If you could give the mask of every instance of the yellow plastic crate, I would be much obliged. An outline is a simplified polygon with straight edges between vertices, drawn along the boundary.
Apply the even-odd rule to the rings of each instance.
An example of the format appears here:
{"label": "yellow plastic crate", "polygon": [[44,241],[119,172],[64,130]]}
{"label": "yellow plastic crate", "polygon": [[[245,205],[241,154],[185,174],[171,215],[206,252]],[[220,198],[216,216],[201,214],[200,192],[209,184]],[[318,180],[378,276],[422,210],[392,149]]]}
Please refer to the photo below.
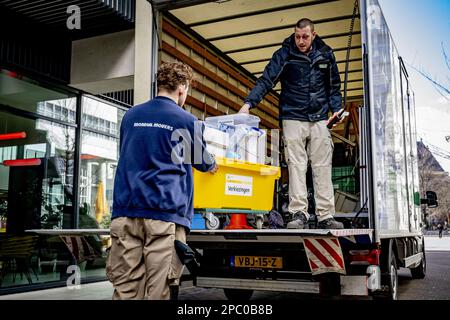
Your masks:
{"label": "yellow plastic crate", "polygon": [[249,210],[270,211],[273,206],[275,180],[280,178],[281,172],[279,167],[250,163],[224,158],[217,158],[216,161],[219,168],[216,174],[204,173],[194,170],[194,208],[199,209],[211,208],[220,209],[234,209]]}

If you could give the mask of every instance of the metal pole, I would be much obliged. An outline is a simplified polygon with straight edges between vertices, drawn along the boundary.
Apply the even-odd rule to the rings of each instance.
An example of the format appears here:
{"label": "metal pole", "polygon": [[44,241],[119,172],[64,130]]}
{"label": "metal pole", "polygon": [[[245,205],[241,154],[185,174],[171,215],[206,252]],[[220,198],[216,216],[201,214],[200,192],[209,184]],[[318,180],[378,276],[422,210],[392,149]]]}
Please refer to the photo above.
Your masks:
{"label": "metal pole", "polygon": [[74,170],[73,175],[73,198],[72,202],[73,206],[72,229],[79,229],[79,196],[80,192],[79,188],[80,174],[80,157],[81,153],[82,133],[82,98],[83,96],[80,92],[76,97],[76,122],[77,126],[75,132],[75,149],[73,157],[73,166]]}

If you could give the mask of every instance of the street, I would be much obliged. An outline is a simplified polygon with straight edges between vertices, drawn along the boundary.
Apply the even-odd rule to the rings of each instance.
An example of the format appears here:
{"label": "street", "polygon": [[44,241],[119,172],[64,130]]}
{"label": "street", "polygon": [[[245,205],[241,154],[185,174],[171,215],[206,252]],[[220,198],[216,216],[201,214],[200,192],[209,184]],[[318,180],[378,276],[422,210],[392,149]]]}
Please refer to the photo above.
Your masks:
{"label": "street", "polygon": [[[427,266],[427,274],[425,279],[419,280],[412,279],[409,269],[401,268],[399,271],[399,300],[450,300],[450,236],[445,236],[441,239],[436,236],[427,236],[425,239]],[[180,294],[180,299],[199,300],[207,300],[226,299],[222,290],[216,289],[191,288],[184,288]],[[308,295],[292,293],[264,292],[255,292],[251,300],[259,300],[312,299],[318,299],[318,297]]]}
{"label": "street", "polygon": [[[422,280],[413,280],[410,273],[409,269],[399,269],[399,300],[450,300],[450,236],[445,236],[441,239],[436,236],[426,236],[426,241],[427,277]],[[0,296],[0,300],[14,300],[19,299],[32,300],[36,299],[55,300],[110,300],[112,295],[112,287],[110,283],[106,281],[82,285],[80,290],[70,290],[66,288],[60,288],[15,294],[4,296]],[[191,282],[184,282],[180,290],[179,300],[224,300],[226,299],[221,289],[208,289],[192,287]],[[251,300],[300,300],[323,299],[319,297],[309,295],[289,293],[267,292],[255,292]],[[348,297],[341,299],[354,299]]]}
{"label": "street", "polygon": [[[439,240],[441,240],[449,244],[446,251],[426,251],[427,267],[427,275],[425,279],[420,280],[412,279],[409,269],[401,268],[399,271],[399,292],[398,294],[399,300],[450,300],[450,236]],[[222,290],[216,289],[191,288],[182,289],[179,299],[194,300],[219,300],[226,299]],[[321,299],[323,298],[301,294],[291,293],[265,292],[255,292],[251,300],[287,300]]]}

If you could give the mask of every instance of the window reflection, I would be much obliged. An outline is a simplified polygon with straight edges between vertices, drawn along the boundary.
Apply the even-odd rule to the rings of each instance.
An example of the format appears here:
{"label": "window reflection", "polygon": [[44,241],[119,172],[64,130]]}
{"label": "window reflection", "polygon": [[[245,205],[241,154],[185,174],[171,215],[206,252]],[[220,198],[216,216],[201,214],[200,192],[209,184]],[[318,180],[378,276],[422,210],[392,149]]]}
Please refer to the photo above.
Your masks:
{"label": "window reflection", "polygon": [[0,70],[0,104],[1,104],[52,118],[52,119],[65,121],[71,123],[75,123],[76,107],[76,99],[74,95],[42,87],[30,80],[22,77],[14,73],[8,72],[5,70]]}
{"label": "window reflection", "polygon": [[[68,94],[44,88],[17,75],[0,71],[0,289],[57,281],[65,282],[70,275],[67,271],[70,266],[78,266],[82,279],[105,277],[106,250],[110,245],[109,235],[99,235],[96,231],[91,234],[62,234],[61,230],[74,228],[77,223],[79,229],[109,228],[113,194],[113,184],[118,160],[119,148],[118,131],[125,111],[93,97],[82,96],[81,133],[81,144],[76,146],[76,112],[77,98]],[[74,185],[74,166],[79,165],[79,211],[75,216]],[[30,119],[27,113],[21,117],[22,111],[32,112],[38,119]],[[76,148],[80,148],[80,160],[78,164],[75,158]]]}
{"label": "window reflection", "polygon": [[[10,132],[26,132],[26,139],[0,140],[0,200],[3,209],[2,214],[2,230],[9,233],[21,233],[28,229],[40,229],[67,228],[71,227],[73,187],[73,158],[75,147],[75,132],[74,128],[44,120],[32,120],[5,113],[0,113],[1,117],[0,135]],[[22,159],[28,160],[39,159],[39,162],[18,162]]]}
{"label": "window reflection", "polygon": [[71,123],[75,123],[76,109],[76,102],[74,97],[69,99],[65,99],[50,101],[42,102],[38,102],[37,111],[38,114],[55,119],[65,121]]}
{"label": "window reflection", "polygon": [[87,97],[83,97],[83,124],[80,171],[80,213],[79,228],[109,228],[112,207],[114,178],[118,160],[119,144],[117,128],[119,128],[122,119],[125,112],[124,111],[102,101]]}

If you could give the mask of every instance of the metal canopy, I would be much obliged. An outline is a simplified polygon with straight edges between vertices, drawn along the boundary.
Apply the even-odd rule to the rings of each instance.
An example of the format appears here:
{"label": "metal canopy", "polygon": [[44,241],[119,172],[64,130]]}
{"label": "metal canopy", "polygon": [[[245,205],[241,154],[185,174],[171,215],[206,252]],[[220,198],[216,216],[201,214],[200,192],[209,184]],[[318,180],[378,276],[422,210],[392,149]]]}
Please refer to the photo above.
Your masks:
{"label": "metal canopy", "polygon": [[[356,0],[230,0],[228,1],[214,1],[171,10],[169,12],[252,74],[257,77],[261,75],[265,67],[275,51],[279,48],[283,40],[293,33],[295,23],[301,18],[306,17],[315,22],[316,31],[330,47],[334,49],[342,80],[344,80],[345,65],[351,20]],[[361,37],[360,19],[358,14],[355,22],[350,54],[347,99],[361,98],[363,94],[363,83]],[[274,90],[280,91],[279,83]]]}
{"label": "metal canopy", "polygon": [[185,7],[203,3],[209,2],[212,0],[148,0],[146,1],[150,2],[154,9],[159,10],[169,10],[177,8]]}
{"label": "metal canopy", "polygon": [[[108,33],[132,28],[134,26],[135,10],[135,0],[31,0],[0,0],[0,10],[5,9],[21,18],[62,32],[67,32],[72,38],[80,38],[104,33]],[[66,24],[71,12],[67,14],[67,10],[70,5],[75,5],[80,8],[81,22],[81,30],[74,30],[69,33]]]}

